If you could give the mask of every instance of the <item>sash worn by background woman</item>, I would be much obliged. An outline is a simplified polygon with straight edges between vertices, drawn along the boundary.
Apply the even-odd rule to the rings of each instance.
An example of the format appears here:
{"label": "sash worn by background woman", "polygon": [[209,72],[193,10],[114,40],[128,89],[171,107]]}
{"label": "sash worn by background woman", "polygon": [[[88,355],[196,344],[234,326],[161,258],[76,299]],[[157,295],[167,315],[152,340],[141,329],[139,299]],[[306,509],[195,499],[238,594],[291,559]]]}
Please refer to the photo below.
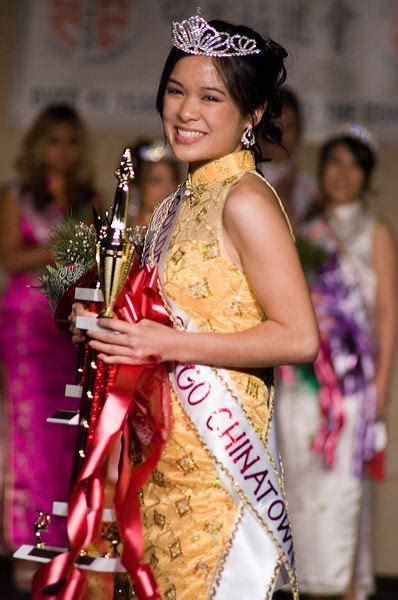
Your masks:
{"label": "sash worn by background woman", "polygon": [[308,247],[303,246],[301,254],[308,278],[321,332],[321,349],[314,364],[282,368],[278,399],[278,422],[282,450],[285,460],[290,507],[296,542],[297,567],[300,592],[316,594],[341,594],[349,587],[354,572],[357,588],[370,593],[372,588],[367,507],[365,500],[363,475],[373,454],[373,435],[376,399],[373,385],[376,351],[372,311],[375,295],[375,279],[372,267],[372,242],[376,220],[359,203],[339,207],[325,218],[316,218],[301,229]]}
{"label": "sash worn by background woman", "polygon": [[[365,463],[373,458],[373,431],[376,403],[374,384],[376,348],[375,341],[374,321],[367,292],[362,277],[372,279],[367,269],[361,276],[364,266],[344,245],[354,236],[344,236],[344,228],[340,233],[325,219],[318,219],[309,226],[309,235],[322,240],[323,247],[330,253],[330,258],[326,260],[314,282],[310,285],[321,333],[321,351],[314,365],[315,374],[320,385],[320,406],[324,420],[314,444],[314,450],[323,452],[327,466],[333,465],[336,447],[340,430],[344,423],[344,397],[360,393],[360,407],[356,429],[353,462],[353,473],[358,477],[362,477]],[[364,219],[363,227],[367,233],[369,225],[373,228],[373,221],[365,218],[369,215],[356,214]]]}

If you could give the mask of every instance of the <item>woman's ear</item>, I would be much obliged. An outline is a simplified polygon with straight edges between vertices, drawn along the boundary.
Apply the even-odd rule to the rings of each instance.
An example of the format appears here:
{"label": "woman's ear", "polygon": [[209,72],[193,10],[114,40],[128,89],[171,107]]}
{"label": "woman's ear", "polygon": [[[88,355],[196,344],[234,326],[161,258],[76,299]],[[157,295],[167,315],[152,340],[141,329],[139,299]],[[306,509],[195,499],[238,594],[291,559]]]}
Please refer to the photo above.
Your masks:
{"label": "woman's ear", "polygon": [[265,103],[265,104],[255,110],[252,116],[252,126],[255,127],[261,120],[267,108],[267,103]]}

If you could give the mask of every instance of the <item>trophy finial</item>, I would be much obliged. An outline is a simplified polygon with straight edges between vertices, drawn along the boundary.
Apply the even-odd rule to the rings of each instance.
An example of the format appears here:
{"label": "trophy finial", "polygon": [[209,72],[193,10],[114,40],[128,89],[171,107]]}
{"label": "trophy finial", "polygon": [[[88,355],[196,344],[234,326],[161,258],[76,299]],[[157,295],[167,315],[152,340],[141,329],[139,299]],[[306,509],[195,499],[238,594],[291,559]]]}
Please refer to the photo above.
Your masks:
{"label": "trophy finial", "polygon": [[44,548],[46,544],[41,537],[41,532],[46,532],[51,521],[50,515],[41,511],[37,511],[37,516],[33,523],[35,537],[36,547],[39,548]]}
{"label": "trophy finial", "polygon": [[119,185],[122,186],[127,183],[133,180],[135,176],[133,166],[131,148],[125,148],[122,157],[119,167],[115,172],[115,176],[119,179]]}
{"label": "trophy finial", "polygon": [[134,247],[128,239],[126,234],[127,220],[127,213],[130,191],[130,184],[134,177],[131,148],[126,148],[123,153],[119,168],[114,172],[119,181],[117,186],[111,216],[106,218],[106,222],[102,226],[98,236],[97,249],[97,260],[98,272],[104,297],[104,310],[101,316],[112,317],[114,304],[126,280],[129,270]]}

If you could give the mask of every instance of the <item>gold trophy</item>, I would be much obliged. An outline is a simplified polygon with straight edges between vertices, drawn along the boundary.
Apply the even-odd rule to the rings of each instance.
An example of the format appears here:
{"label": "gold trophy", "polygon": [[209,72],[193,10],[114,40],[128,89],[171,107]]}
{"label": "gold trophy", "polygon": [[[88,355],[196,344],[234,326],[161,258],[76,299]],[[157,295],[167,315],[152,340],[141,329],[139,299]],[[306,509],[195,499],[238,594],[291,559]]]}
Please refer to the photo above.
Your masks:
{"label": "gold trophy", "polygon": [[96,257],[99,279],[104,298],[104,309],[100,316],[110,318],[114,316],[113,307],[125,283],[129,272],[134,246],[128,238],[126,233],[127,223],[127,213],[130,188],[130,184],[134,177],[131,155],[131,151],[127,147],[123,154],[119,169],[114,172],[119,181],[116,191],[110,222],[105,223],[99,228]]}
{"label": "gold trophy", "polygon": [[[119,168],[115,171],[115,175],[119,181],[116,190],[114,202],[112,208],[111,217],[106,213],[103,220],[93,208],[94,224],[97,234],[96,257],[99,285],[101,291],[103,295],[104,309],[99,316],[110,318],[114,316],[113,307],[123,287],[129,272],[134,251],[134,244],[131,237],[127,233],[127,214],[130,192],[130,185],[134,178],[134,172],[132,164],[131,150],[127,147],[123,153]],[[78,316],[76,320],[76,327],[83,330],[94,329],[98,328],[97,319],[92,317]]]}
{"label": "gold trophy", "polygon": [[[97,233],[96,256],[99,283],[103,296],[104,309],[99,315],[110,318],[114,316],[113,307],[124,285],[129,273],[135,246],[132,240],[135,237],[127,234],[127,214],[131,182],[134,178],[134,172],[132,164],[131,150],[127,147],[123,153],[119,168],[115,172],[118,181],[110,219],[107,212],[103,220],[94,209],[94,223]],[[87,370],[83,387],[79,415],[79,426],[74,464],[72,474],[72,487],[86,457],[86,447],[90,429],[96,428],[92,415],[93,392],[97,370],[96,352],[90,349],[87,361]],[[98,325],[96,317],[77,316],[76,321],[76,327],[80,329],[96,329]]]}

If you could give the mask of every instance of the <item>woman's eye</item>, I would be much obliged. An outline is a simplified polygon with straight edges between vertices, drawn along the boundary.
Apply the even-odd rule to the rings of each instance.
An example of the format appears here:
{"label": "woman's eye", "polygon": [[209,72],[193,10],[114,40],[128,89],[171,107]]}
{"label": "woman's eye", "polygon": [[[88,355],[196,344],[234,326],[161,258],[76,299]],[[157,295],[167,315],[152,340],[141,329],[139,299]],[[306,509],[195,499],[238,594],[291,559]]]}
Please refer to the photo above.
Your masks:
{"label": "woman's eye", "polygon": [[167,87],[169,88],[166,88],[167,94],[172,95],[178,95],[182,93],[178,88],[171,87]]}
{"label": "woman's eye", "polygon": [[208,95],[204,97],[204,100],[210,102],[219,102],[219,99],[213,96],[209,95]]}

